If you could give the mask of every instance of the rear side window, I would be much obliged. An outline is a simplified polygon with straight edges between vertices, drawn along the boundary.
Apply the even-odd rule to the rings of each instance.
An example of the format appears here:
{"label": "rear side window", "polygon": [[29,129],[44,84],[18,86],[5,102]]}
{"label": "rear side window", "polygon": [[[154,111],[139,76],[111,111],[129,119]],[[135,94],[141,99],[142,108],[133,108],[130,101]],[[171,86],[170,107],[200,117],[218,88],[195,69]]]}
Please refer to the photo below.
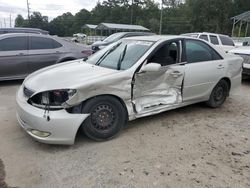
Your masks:
{"label": "rear side window", "polygon": [[40,37],[30,37],[30,50],[47,49],[51,49],[58,48],[62,46],[61,44],[50,38]]}
{"label": "rear side window", "polygon": [[210,61],[222,59],[218,53],[212,48],[205,43],[201,41],[191,40],[186,40],[186,54],[187,62],[189,63],[193,63],[206,61]]}
{"label": "rear side window", "polygon": [[0,51],[12,51],[23,50],[27,50],[27,37],[23,37],[21,36],[19,37],[11,37],[0,40]]}
{"label": "rear side window", "polygon": [[208,41],[208,36],[206,35],[200,35],[200,37],[198,38]]}
{"label": "rear side window", "polygon": [[217,36],[211,35],[209,36],[210,38],[211,43],[215,45],[219,45],[219,42]]}
{"label": "rear side window", "polygon": [[224,45],[231,46],[235,46],[233,40],[230,38],[226,36],[219,36],[222,44]]}

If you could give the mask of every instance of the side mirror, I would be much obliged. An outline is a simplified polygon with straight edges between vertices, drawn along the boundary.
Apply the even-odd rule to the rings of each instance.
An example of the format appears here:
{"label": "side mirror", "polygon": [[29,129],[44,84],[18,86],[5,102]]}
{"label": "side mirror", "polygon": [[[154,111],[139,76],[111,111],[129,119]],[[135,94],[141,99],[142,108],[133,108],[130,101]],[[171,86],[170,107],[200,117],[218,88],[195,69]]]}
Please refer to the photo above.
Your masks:
{"label": "side mirror", "polygon": [[156,63],[149,63],[145,65],[141,68],[140,73],[145,72],[156,72],[160,70],[161,66],[160,64]]}

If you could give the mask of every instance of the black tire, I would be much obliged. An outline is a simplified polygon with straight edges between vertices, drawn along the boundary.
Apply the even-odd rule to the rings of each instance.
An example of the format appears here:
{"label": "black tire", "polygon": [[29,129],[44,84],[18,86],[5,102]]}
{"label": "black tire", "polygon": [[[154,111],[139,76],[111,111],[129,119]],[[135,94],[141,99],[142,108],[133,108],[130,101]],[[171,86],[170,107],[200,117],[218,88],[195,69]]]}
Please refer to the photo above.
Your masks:
{"label": "black tire", "polygon": [[209,99],[206,103],[209,107],[216,108],[221,106],[225,101],[229,93],[229,86],[227,81],[225,80],[221,80],[214,88],[211,94]]}
{"label": "black tire", "polygon": [[107,140],[113,137],[123,128],[127,121],[127,113],[125,109],[121,103],[116,98],[109,96],[99,96],[101,97],[96,97],[87,101],[83,106],[82,111],[82,113],[90,113],[90,115],[84,122],[82,126],[82,129],[85,134],[90,138],[94,140],[99,141]]}

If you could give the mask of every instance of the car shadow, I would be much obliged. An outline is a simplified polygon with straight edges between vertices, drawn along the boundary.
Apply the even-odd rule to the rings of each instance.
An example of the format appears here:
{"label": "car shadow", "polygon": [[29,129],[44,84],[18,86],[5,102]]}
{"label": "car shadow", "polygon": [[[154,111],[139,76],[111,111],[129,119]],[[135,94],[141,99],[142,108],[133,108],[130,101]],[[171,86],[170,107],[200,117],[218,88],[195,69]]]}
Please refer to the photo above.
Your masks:
{"label": "car shadow", "polygon": [[13,86],[17,85],[21,85],[23,81],[24,80],[10,80],[6,81],[0,81],[0,87]]}
{"label": "car shadow", "polygon": [[242,85],[250,85],[250,79],[243,79],[242,81]]}
{"label": "car shadow", "polygon": [[[160,122],[163,118],[167,118],[168,116],[171,120],[172,119],[176,117],[176,119],[183,117],[190,117],[194,114],[205,113],[209,113],[207,112],[212,110],[203,103],[198,103],[196,104],[195,104],[171,110],[154,115],[136,119],[132,121],[128,122],[128,123],[123,129],[120,133],[121,134],[129,134],[128,132],[136,131],[139,127],[146,126],[145,123],[147,124],[151,124],[156,122]],[[34,147],[38,147],[42,151],[50,153],[61,152],[74,149],[81,148],[87,145],[90,145],[99,144],[99,142],[94,141],[90,139],[85,135],[84,135],[80,129],[79,129],[77,133],[76,138],[74,145],[53,145],[45,144],[33,141]],[[218,111],[225,107],[222,106],[221,108],[211,109],[214,111],[214,115],[218,114]],[[111,139],[106,141],[111,141],[115,139],[119,139],[119,133],[118,135]]]}

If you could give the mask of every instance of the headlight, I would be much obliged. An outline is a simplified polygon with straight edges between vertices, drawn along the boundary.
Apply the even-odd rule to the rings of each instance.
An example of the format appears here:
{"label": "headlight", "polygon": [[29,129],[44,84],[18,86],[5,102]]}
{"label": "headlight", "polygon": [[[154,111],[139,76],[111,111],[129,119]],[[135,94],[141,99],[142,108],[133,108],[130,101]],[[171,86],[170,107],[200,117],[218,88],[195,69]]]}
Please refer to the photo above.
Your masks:
{"label": "headlight", "polygon": [[60,109],[62,108],[62,104],[66,102],[68,100],[75,95],[76,91],[75,89],[63,89],[59,90],[55,90],[42,92],[35,95],[31,98],[29,100],[30,103],[34,106],[45,109],[47,107],[49,107],[51,109]]}

